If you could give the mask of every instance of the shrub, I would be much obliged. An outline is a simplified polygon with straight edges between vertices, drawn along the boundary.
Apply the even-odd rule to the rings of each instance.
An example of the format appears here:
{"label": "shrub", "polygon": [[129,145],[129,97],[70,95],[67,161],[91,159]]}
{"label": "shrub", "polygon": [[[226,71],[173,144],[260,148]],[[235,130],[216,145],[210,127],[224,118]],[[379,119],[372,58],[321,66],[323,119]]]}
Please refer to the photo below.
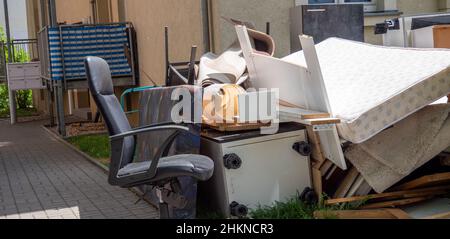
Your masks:
{"label": "shrub", "polygon": [[[21,90],[16,92],[16,97],[17,105],[18,109],[26,109],[31,107],[33,103],[32,100],[32,90]],[[0,87],[0,112],[5,112],[9,111],[9,99],[8,90],[6,85],[2,84]],[[14,62],[22,63],[30,61],[30,58],[25,49],[19,47],[15,47]],[[6,39],[4,29],[0,26],[0,41],[4,43],[6,42]],[[3,50],[5,57],[6,62],[8,62],[9,57],[7,48],[6,44],[3,44]]]}

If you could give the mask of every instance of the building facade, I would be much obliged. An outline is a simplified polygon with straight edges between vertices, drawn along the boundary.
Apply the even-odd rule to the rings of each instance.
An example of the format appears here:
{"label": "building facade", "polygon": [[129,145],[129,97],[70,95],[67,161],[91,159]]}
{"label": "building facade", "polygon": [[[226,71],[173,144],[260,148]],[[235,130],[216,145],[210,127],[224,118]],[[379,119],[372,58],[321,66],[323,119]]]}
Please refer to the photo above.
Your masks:
{"label": "building facade", "polygon": [[[288,54],[290,49],[289,16],[289,9],[298,4],[303,4],[311,0],[183,0],[93,0],[56,0],[57,22],[68,24],[81,23],[132,22],[137,32],[137,36],[141,85],[163,85],[165,80],[164,27],[169,26],[169,42],[171,49],[169,56],[171,61],[188,61],[191,45],[197,45],[199,49],[197,56],[209,51],[219,53],[231,44],[236,38],[233,26],[224,21],[221,16],[236,18],[254,23],[259,30],[264,31],[267,22],[271,22],[271,33],[277,44],[276,56],[284,56]],[[450,7],[450,0],[375,0],[371,2],[376,9],[377,13],[367,13],[365,17],[365,38],[368,43],[381,44],[381,36],[374,35],[374,26],[388,18],[404,15],[448,11]],[[28,16],[29,38],[35,38],[37,31],[49,23],[45,0],[27,0]],[[89,96],[87,90],[69,91],[65,96],[65,104],[66,114],[76,114],[78,110],[96,112],[95,105]],[[35,103],[41,110],[45,110],[46,102],[42,91],[35,94]],[[138,107],[138,96],[133,96],[131,100],[133,108]],[[125,88],[116,88],[116,92],[119,96]],[[136,122],[136,116],[131,120]]]}

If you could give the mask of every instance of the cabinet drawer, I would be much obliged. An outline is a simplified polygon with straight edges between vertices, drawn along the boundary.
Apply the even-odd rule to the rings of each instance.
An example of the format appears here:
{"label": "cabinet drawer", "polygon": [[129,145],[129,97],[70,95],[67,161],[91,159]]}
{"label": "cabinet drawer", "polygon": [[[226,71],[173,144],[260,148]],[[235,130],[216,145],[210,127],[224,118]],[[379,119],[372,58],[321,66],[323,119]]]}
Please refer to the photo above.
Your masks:
{"label": "cabinet drawer", "polygon": [[12,66],[8,67],[8,77],[11,78],[23,78],[25,74],[24,69],[22,66],[17,66],[11,67]]}
{"label": "cabinet drawer", "polygon": [[24,68],[24,72],[25,76],[30,77],[30,76],[34,76],[39,77],[40,75],[40,66],[38,65],[30,65],[32,66],[27,66]]}
{"label": "cabinet drawer", "polygon": [[25,81],[26,83],[26,87],[29,89],[39,89],[43,88],[43,84],[41,79],[40,78],[36,78],[34,79],[29,79]]}
{"label": "cabinet drawer", "polygon": [[11,90],[19,90],[26,89],[26,84],[24,80],[20,81],[11,81],[9,82],[9,86]]}

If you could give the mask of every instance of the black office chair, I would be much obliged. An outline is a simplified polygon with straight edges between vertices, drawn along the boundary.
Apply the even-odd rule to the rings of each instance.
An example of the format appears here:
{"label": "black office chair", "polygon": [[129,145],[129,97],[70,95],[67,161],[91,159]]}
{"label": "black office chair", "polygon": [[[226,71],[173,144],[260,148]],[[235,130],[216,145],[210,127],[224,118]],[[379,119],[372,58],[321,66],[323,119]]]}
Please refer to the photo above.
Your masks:
{"label": "black office chair", "polygon": [[[93,97],[104,119],[110,136],[111,144],[111,158],[109,178],[109,182],[111,185],[129,188],[147,185],[155,187],[160,203],[160,218],[169,218],[169,213],[168,208],[169,204],[178,208],[183,208],[187,203],[181,195],[180,187],[177,178],[189,176],[199,181],[206,181],[211,178],[214,170],[214,163],[210,158],[198,155],[178,155],[167,157],[163,157],[164,153],[170,148],[174,141],[181,132],[189,132],[189,128],[181,125],[165,124],[161,124],[132,129],[126,116],[122,109],[118,100],[114,94],[112,79],[110,69],[106,61],[97,57],[88,57],[85,61],[86,70],[89,87]],[[161,146],[155,156],[148,161],[136,163],[134,162],[137,136],[147,133],[158,131],[174,131]]]}

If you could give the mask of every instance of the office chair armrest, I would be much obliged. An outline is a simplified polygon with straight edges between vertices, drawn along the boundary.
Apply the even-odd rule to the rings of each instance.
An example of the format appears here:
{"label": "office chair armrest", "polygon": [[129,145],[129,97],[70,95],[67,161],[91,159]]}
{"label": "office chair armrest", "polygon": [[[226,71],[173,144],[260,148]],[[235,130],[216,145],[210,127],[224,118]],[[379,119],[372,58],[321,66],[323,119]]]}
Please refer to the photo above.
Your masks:
{"label": "office chair armrest", "polygon": [[135,136],[146,133],[158,131],[175,130],[178,132],[180,132],[184,131],[189,133],[190,131],[188,127],[175,125],[171,124],[172,125],[167,125],[163,124],[162,126],[148,126],[132,130],[131,131],[116,135],[110,137],[110,140],[113,141],[120,140],[126,138],[126,137]]}
{"label": "office chair armrest", "polygon": [[135,137],[139,135],[151,132],[162,131],[167,131],[174,130],[175,132],[167,138],[165,142],[161,146],[155,156],[151,162],[150,168],[144,173],[136,175],[127,176],[120,178],[117,177],[118,171],[119,173],[121,163],[115,165],[111,165],[110,171],[115,176],[112,179],[110,174],[110,183],[117,185],[124,186],[135,183],[137,181],[144,181],[152,178],[156,176],[157,167],[160,159],[167,148],[173,143],[176,138],[180,133],[184,132],[191,133],[188,127],[176,125],[168,125],[162,124],[162,126],[149,126],[137,129],[124,133],[116,135],[110,137],[112,147],[117,148],[113,145],[122,146],[123,140],[127,137]]}

